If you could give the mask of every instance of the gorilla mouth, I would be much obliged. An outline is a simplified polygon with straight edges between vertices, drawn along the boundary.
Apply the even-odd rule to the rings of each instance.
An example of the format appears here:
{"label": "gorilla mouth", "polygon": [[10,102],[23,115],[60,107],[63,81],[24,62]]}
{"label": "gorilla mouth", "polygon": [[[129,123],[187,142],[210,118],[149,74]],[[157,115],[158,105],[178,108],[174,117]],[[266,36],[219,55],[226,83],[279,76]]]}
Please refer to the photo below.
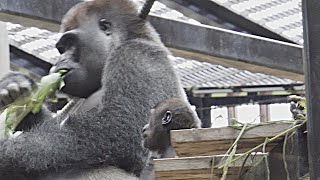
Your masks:
{"label": "gorilla mouth", "polygon": [[68,73],[69,75],[72,70],[71,68],[62,68],[57,71],[60,72],[61,72],[63,76],[66,76]]}
{"label": "gorilla mouth", "polygon": [[61,73],[62,77],[63,76],[70,72],[70,69],[61,69],[57,72]]}
{"label": "gorilla mouth", "polygon": [[57,73],[58,72],[62,74],[62,76],[65,76],[71,73],[73,69],[72,68],[60,67],[55,67],[56,69],[55,68],[53,72]]}

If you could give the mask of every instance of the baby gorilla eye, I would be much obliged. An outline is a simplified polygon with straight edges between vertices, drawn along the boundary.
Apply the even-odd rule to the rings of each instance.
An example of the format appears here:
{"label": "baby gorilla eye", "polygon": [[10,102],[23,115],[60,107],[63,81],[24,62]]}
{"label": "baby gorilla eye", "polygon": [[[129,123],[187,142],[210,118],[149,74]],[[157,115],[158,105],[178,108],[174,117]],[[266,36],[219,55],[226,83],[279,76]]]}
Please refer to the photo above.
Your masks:
{"label": "baby gorilla eye", "polygon": [[166,111],[166,112],[163,117],[162,120],[162,125],[165,125],[171,122],[172,118],[172,112],[170,111]]}
{"label": "baby gorilla eye", "polygon": [[103,31],[110,31],[111,27],[111,22],[109,22],[105,19],[101,19],[99,22],[99,28]]}

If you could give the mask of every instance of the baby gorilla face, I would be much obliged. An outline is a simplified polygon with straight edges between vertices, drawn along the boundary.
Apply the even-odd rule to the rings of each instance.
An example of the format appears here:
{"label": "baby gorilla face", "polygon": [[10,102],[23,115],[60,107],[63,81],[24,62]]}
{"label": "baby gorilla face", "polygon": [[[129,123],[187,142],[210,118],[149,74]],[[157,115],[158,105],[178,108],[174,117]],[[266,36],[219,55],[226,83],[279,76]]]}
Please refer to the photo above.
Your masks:
{"label": "baby gorilla face", "polygon": [[199,128],[201,124],[199,119],[195,113],[191,110],[190,105],[186,102],[178,98],[172,98],[164,101],[155,106],[150,112],[149,124],[145,125],[143,129],[142,139],[142,143],[143,147],[148,149],[152,151],[160,151],[165,149],[170,146],[170,130],[186,129],[195,128]]}
{"label": "baby gorilla face", "polygon": [[151,113],[149,121],[149,124],[146,124],[143,129],[142,138],[142,146],[152,151],[155,151],[160,150],[169,146],[170,144],[170,136],[169,138],[170,129],[166,126],[165,125],[171,122],[172,116],[172,115],[168,113],[169,111],[162,113],[157,112],[157,110],[153,109],[151,109]]}

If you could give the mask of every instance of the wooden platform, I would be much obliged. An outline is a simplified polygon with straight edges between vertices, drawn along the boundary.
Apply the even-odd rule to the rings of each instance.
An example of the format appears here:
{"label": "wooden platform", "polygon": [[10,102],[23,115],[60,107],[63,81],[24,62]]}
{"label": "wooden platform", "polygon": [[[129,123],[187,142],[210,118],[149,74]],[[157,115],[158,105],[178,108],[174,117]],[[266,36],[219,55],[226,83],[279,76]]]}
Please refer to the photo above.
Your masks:
{"label": "wooden platform", "polygon": [[[230,127],[224,127],[222,128],[207,128],[199,129],[181,130],[171,131],[171,142],[179,157],[204,156],[208,155],[212,155],[225,154],[226,152],[237,137],[240,131]],[[242,136],[238,144],[237,153],[243,153],[264,142],[266,137],[273,137],[287,129],[292,125],[290,124],[283,123],[279,124],[270,124],[256,127],[245,132]],[[276,142],[267,144],[267,151],[271,150],[279,142],[283,140],[281,138]]]}
{"label": "wooden platform", "polygon": [[[217,167],[222,166],[227,158],[223,159],[223,155],[217,155],[215,156],[207,156],[193,157],[179,158],[157,159],[155,161],[155,168],[157,180],[183,180],[181,179],[187,180],[191,179],[198,180],[207,179],[220,180],[223,172],[222,169],[218,169]],[[244,165],[243,164],[245,157],[241,158],[230,165],[228,173],[227,179],[236,179],[242,167],[242,172],[245,172],[250,167],[260,162],[263,158],[265,154],[260,154],[253,156],[249,157]]]}

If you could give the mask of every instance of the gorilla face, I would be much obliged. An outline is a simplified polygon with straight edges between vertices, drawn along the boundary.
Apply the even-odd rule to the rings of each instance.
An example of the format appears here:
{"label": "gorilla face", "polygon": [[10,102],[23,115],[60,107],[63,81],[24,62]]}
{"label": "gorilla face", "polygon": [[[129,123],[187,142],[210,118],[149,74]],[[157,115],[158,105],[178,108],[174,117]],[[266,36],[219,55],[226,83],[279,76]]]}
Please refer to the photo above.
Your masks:
{"label": "gorilla face", "polygon": [[[170,125],[172,116],[170,115],[168,116],[167,112],[161,112],[164,111],[158,112],[159,109],[151,109],[151,113],[150,117],[149,124],[145,125],[143,129],[142,140],[142,146],[152,151],[156,151],[164,149],[170,145],[170,137],[169,133],[170,129]],[[165,122],[163,121],[165,119],[170,121]]]}
{"label": "gorilla face", "polygon": [[178,98],[170,98],[156,105],[150,112],[149,124],[145,125],[143,129],[142,139],[142,146],[152,151],[157,151],[166,149],[170,144],[170,130],[186,129],[195,128],[200,128],[201,124],[200,120],[195,113],[190,109],[189,104]]}
{"label": "gorilla face", "polygon": [[64,80],[66,84],[61,91],[63,91],[74,96],[82,97],[86,98],[96,91],[101,87],[101,77],[105,62],[110,54],[113,50],[118,40],[113,33],[113,28],[111,20],[107,20],[104,15],[98,14],[90,14],[87,12],[83,13],[83,6],[77,6],[70,10],[64,18],[63,23],[61,27],[61,31],[63,34],[59,41],[57,42],[56,47],[61,54],[59,61],[55,65],[50,72],[56,72],[63,69],[68,70]]}

